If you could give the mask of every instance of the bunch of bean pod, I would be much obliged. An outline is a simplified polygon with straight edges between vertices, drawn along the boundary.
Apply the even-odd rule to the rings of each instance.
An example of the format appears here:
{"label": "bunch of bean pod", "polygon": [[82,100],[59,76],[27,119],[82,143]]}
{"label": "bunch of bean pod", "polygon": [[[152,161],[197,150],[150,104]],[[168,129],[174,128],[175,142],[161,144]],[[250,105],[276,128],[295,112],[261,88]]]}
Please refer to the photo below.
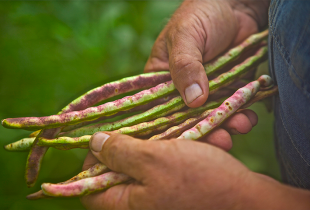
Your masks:
{"label": "bunch of bean pod", "polygon": [[[250,37],[240,44],[205,65],[205,70],[208,77],[213,79],[209,81],[209,87],[210,97],[203,106],[196,108],[188,108],[176,90],[168,71],[141,74],[112,82],[91,90],[76,99],[66,106],[56,116],[11,118],[2,120],[2,125],[7,128],[33,130],[34,132],[28,137],[4,146],[7,151],[30,151],[27,159],[25,176],[28,187],[33,186],[37,179],[43,157],[49,147],[64,150],[76,148],[87,148],[92,134],[99,131],[111,131],[150,140],[156,140],[174,138],[183,138],[196,140],[207,134],[240,108],[244,108],[262,99],[277,93],[277,87],[272,85],[272,81],[269,76],[263,75],[256,80],[251,82],[245,79],[249,73],[267,58],[267,48],[265,39],[269,35],[267,30]],[[105,165],[98,163],[89,169],[64,182],[56,184],[41,184],[42,190],[27,196],[28,199],[35,199],[60,196],[65,197],[84,195],[106,189],[110,187],[131,180],[127,175],[110,171]],[[131,92],[138,90],[142,90],[138,93],[94,107],[97,103],[118,95]],[[112,120],[117,116],[121,116],[120,120]],[[123,117],[127,113],[133,114],[128,117]],[[109,118],[111,122],[105,122]]]}

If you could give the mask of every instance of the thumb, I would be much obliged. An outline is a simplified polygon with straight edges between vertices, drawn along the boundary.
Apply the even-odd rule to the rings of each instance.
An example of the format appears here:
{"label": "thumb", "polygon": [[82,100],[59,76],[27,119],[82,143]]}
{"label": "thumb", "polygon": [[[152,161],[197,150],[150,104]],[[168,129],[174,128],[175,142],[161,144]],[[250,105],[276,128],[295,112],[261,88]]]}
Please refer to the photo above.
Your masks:
{"label": "thumb", "polygon": [[176,87],[180,93],[187,106],[192,107],[198,107],[205,103],[208,97],[209,92],[209,88],[208,79],[205,72],[204,68],[202,64],[203,60],[202,55],[203,50],[202,48],[203,44],[199,44],[197,40],[192,36],[184,33],[171,33],[167,38],[168,51],[169,55],[169,65],[172,78],[174,83]]}
{"label": "thumb", "polygon": [[139,181],[143,179],[145,172],[152,164],[150,164],[152,156],[152,150],[147,146],[147,142],[125,135],[112,133],[113,132],[96,132],[91,138],[89,144],[90,149],[92,153],[98,160],[104,164],[113,171],[122,173],[126,174],[135,179]]}

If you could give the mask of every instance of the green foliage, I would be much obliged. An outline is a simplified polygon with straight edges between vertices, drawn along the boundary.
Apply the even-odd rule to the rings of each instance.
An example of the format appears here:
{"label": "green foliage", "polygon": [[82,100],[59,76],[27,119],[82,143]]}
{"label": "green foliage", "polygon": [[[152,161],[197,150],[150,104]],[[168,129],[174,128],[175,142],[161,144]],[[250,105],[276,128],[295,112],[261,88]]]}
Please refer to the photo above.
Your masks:
{"label": "green foliage", "polygon": [[[169,18],[180,2],[176,1],[117,1],[86,2],[82,1],[34,1],[0,2],[0,13],[0,118],[51,115],[56,113],[68,103],[81,94],[92,88],[113,80],[127,76],[141,73],[155,39]],[[3,149],[0,153],[0,163],[2,167],[0,171],[0,209],[84,209],[77,198],[30,201],[25,199],[26,195],[40,189],[40,183],[45,182],[58,182],[63,181],[77,174],[80,170],[87,151],[80,149],[65,151],[50,149],[44,159],[41,173],[35,187],[28,189],[25,183],[24,174],[27,152],[16,153],[8,152]],[[260,118],[259,123],[250,134],[241,136],[242,140],[235,138],[235,147],[232,152],[253,170],[278,177],[278,171],[272,148],[272,129],[273,115],[266,112],[263,106],[255,105],[255,109],[258,113]],[[27,136],[30,132],[19,130],[11,130],[0,127],[0,141],[3,146],[11,142]]]}

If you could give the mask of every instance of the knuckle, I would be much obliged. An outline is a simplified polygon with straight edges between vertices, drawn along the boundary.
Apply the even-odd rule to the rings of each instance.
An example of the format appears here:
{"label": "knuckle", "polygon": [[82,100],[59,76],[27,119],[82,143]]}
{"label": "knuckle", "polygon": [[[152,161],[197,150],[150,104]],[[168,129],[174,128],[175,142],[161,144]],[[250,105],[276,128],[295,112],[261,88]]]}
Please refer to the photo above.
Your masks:
{"label": "knuckle", "polygon": [[144,71],[147,72],[161,71],[165,70],[169,70],[169,66],[168,62],[167,62],[160,58],[156,57],[150,57],[145,67]]}
{"label": "knuckle", "polygon": [[155,149],[154,145],[146,145],[144,143],[142,147],[142,145],[138,148],[139,158],[140,158],[144,161],[143,162],[147,161],[145,162],[150,162],[154,161],[155,158],[156,160],[156,147]]}
{"label": "knuckle", "polygon": [[203,25],[202,19],[199,17],[202,15],[198,15],[195,13],[190,13],[187,15],[182,17],[178,16],[179,19],[172,24],[171,24],[169,28],[168,33],[164,34],[166,35],[166,39],[170,41],[174,41],[175,39],[183,36],[186,37],[193,37],[202,38],[206,37],[206,33],[204,28]]}
{"label": "knuckle", "polygon": [[162,143],[156,142],[143,142],[137,149],[136,154],[136,158],[139,162],[143,163],[144,166],[148,166],[149,167],[153,166],[159,162],[160,157],[163,153],[163,152],[160,145]]}
{"label": "knuckle", "polygon": [[203,70],[202,64],[198,61],[196,61],[188,55],[182,55],[180,56],[176,56],[176,57],[171,65],[171,70],[173,81],[181,79],[180,80],[183,84],[184,82],[185,81],[192,80],[201,74],[199,71]]}

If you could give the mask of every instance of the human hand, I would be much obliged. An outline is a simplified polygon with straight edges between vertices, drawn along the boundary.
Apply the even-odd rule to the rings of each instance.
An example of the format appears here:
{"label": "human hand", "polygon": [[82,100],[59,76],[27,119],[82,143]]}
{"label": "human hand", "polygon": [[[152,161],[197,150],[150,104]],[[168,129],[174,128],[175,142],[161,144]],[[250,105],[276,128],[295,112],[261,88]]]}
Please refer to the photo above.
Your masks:
{"label": "human hand", "polygon": [[[285,186],[266,176],[251,172],[237,160],[219,148],[211,145],[195,141],[173,139],[169,141],[165,140],[157,141],[144,141],[120,134],[106,133],[97,132],[90,141],[91,150],[88,154],[83,166],[84,170],[101,161],[114,171],[126,174],[134,178],[132,182],[115,186],[105,191],[81,197],[81,201],[87,209],[107,209],[111,210],[136,209],[158,209],[162,210],[167,209],[253,209],[309,209],[310,203],[310,191]],[[225,132],[219,128],[209,135],[206,140],[216,145],[222,145],[216,140],[217,132]],[[231,121],[227,128],[234,123],[235,114],[227,121]],[[236,125],[235,129],[239,132],[246,126]]]}
{"label": "human hand", "polygon": [[228,48],[236,45],[252,34],[257,32],[259,27],[264,26],[267,22],[267,10],[269,2],[265,0],[259,1],[250,1],[237,0],[206,0],[202,1],[196,0],[185,0],[176,11],[169,22],[157,38],[145,67],[145,72],[165,70],[170,70],[173,81],[185,102],[190,107],[197,107],[203,104],[207,100],[209,92],[208,79],[204,70],[203,64],[209,61]]}
{"label": "human hand", "polygon": [[[249,132],[253,126],[257,123],[257,117],[254,112],[247,110],[243,110],[230,118],[220,127],[211,133],[203,140],[211,144],[206,144],[198,142],[183,140],[142,141],[131,137],[117,134],[107,133],[111,135],[102,147],[102,140],[106,139],[106,134],[100,133],[95,134],[92,139],[90,145],[93,150],[88,155],[84,163],[83,170],[88,168],[100,161],[109,167],[113,171],[124,173],[134,178],[134,182],[115,186],[104,192],[94,194],[82,197],[81,201],[87,209],[191,209],[220,208],[229,208],[235,203],[239,196],[235,190],[239,191],[238,185],[242,183],[246,180],[249,172],[241,163],[222,150],[210,145],[212,144],[223,148],[227,150],[231,148],[231,139],[229,133],[239,132],[244,133]],[[94,145],[98,145],[99,149],[94,148]],[[224,196],[217,196],[220,194]]]}

